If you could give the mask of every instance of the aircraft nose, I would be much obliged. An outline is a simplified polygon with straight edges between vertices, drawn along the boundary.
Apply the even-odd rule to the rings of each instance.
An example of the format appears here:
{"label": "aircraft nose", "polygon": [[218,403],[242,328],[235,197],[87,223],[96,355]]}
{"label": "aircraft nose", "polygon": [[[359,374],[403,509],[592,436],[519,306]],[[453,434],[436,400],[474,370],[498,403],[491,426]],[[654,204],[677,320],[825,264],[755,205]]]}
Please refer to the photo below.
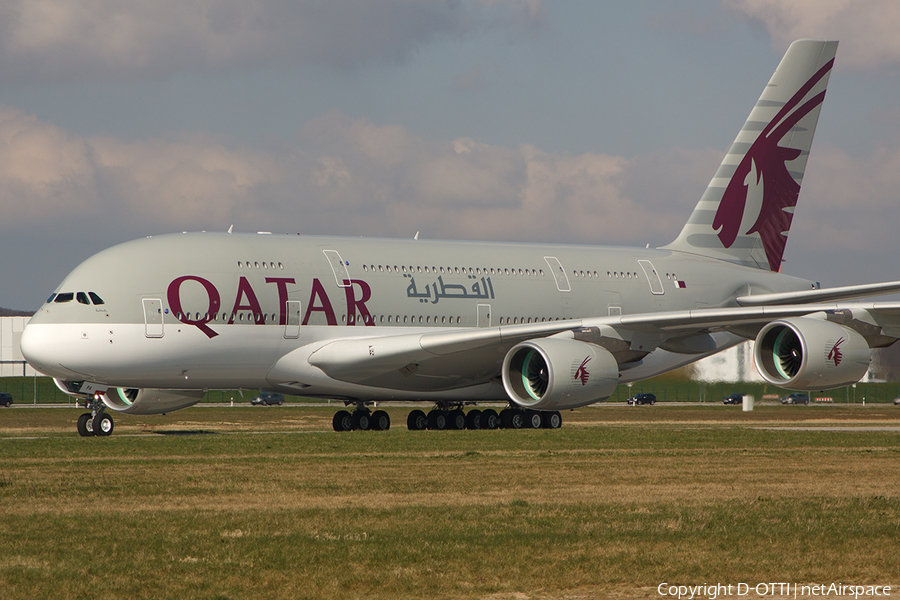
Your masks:
{"label": "aircraft nose", "polygon": [[50,326],[42,324],[28,324],[24,329],[20,341],[21,352],[28,364],[41,373],[56,377],[65,376],[61,371],[58,339],[54,335]]}

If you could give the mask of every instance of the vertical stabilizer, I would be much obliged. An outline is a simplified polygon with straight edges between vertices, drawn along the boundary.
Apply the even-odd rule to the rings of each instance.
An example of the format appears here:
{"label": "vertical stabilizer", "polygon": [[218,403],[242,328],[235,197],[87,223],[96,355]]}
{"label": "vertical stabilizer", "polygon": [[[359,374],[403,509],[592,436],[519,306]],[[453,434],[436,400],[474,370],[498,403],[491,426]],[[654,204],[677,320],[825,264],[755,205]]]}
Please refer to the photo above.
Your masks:
{"label": "vertical stabilizer", "polygon": [[837,41],[798,40],[790,46],[679,236],[665,248],[708,256],[772,271],[779,271],[811,144],[837,48]]}

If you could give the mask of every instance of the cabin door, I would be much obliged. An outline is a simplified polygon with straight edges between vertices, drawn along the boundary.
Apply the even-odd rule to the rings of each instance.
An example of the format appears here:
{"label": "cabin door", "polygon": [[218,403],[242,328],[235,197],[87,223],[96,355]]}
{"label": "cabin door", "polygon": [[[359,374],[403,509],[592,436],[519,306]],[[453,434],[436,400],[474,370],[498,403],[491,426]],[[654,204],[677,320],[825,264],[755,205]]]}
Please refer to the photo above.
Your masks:
{"label": "cabin door", "polygon": [[295,339],[299,337],[301,325],[301,301],[286,301],[286,322],[284,336],[287,339]]}
{"label": "cabin door", "polygon": [[153,298],[142,298],[145,326],[145,336],[148,338],[162,338],[164,333],[163,326],[163,317],[161,300]]}

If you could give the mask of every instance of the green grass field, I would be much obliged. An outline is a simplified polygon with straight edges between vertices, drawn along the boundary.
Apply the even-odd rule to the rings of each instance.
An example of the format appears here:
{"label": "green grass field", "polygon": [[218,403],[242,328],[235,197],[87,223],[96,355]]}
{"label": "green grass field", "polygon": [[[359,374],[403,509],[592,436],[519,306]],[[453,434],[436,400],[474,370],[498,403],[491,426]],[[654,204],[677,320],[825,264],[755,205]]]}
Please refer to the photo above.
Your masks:
{"label": "green grass field", "polygon": [[116,431],[110,438],[79,438],[73,429],[78,409],[0,409],[0,598],[266,598],[466,598],[515,599],[656,598],[659,583],[816,582],[900,584],[900,408],[889,406],[759,407],[751,413],[724,406],[593,407],[565,413],[563,430],[409,432],[402,425],[407,409],[389,408],[395,425],[389,432],[330,432],[331,408],[289,406],[194,408],[160,417],[116,416]]}

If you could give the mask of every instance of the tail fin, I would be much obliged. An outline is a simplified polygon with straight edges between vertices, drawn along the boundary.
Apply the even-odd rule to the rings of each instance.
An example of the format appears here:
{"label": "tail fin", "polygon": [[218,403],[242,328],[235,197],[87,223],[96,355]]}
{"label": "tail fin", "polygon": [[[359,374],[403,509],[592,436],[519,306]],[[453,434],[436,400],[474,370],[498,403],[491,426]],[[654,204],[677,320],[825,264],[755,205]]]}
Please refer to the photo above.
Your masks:
{"label": "tail fin", "polygon": [[798,40],[790,46],[679,236],[676,240],[664,248],[712,257],[772,271],[779,271],[810,148],[837,47],[837,41]]}

